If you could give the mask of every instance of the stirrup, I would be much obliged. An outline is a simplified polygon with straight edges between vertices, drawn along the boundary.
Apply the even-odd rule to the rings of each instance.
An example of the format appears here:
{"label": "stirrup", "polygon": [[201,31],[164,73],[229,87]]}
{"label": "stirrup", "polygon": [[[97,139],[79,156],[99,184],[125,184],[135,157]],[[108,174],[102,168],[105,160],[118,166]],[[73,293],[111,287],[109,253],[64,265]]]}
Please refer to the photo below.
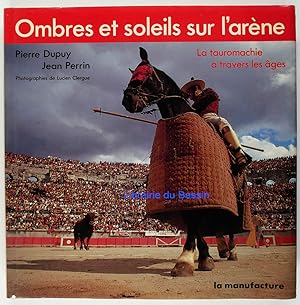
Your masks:
{"label": "stirrup", "polygon": [[236,157],[236,162],[237,166],[242,167],[242,166],[246,166],[248,164],[248,160],[246,156],[244,155],[240,155],[242,156]]}
{"label": "stirrup", "polygon": [[[252,161],[252,157],[243,151],[243,155],[241,155],[237,157],[235,157],[236,164],[235,164],[233,172],[234,172],[234,175],[236,175],[244,170]],[[235,153],[241,150],[240,146],[236,151],[235,149]]]}

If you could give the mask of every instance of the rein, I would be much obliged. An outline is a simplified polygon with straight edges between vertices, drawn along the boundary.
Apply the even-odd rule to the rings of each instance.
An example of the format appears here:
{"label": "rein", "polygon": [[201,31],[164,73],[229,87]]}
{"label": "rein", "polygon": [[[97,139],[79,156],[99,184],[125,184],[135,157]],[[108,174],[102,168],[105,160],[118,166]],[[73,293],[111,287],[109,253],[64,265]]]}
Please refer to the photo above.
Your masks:
{"label": "rein", "polygon": [[[158,103],[159,102],[163,100],[171,99],[178,98],[176,99],[181,99],[185,101],[188,101],[182,96],[178,95],[174,95],[170,96],[163,94],[164,89],[164,85],[160,78],[159,77],[154,67],[149,63],[147,64],[151,67],[152,73],[153,74],[148,76],[147,76],[139,86],[135,88],[129,86],[128,88],[136,95],[143,97],[147,97],[154,98],[154,100],[153,100],[148,103],[147,104],[143,98],[142,97],[142,101],[145,107],[148,107]],[[143,87],[147,80],[152,77],[152,75],[155,77],[160,85],[159,91],[155,94],[151,93],[146,93],[143,91]]]}

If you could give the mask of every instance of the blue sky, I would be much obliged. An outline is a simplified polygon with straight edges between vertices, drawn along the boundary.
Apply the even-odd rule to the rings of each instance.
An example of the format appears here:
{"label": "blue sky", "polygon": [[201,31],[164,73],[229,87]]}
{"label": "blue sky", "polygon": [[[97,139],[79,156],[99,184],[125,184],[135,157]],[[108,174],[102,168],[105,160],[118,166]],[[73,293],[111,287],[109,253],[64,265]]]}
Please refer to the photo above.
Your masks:
{"label": "blue sky", "polygon": [[270,142],[275,144],[277,146],[282,146],[287,147],[287,146],[292,144],[294,145],[296,144],[296,140],[295,138],[283,139],[282,140],[278,139],[278,132],[275,131],[277,130],[271,129],[262,129],[258,130],[251,131],[249,135],[256,138],[260,140],[266,140]]}

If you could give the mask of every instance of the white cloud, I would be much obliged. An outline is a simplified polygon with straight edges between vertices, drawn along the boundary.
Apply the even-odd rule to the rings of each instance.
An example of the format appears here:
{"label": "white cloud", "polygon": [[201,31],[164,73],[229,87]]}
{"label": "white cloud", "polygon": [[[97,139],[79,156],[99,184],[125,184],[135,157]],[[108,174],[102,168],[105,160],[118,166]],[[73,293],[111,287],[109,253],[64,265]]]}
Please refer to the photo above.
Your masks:
{"label": "white cloud", "polygon": [[292,88],[295,88],[295,69],[294,67],[290,69],[285,73],[277,73],[276,75],[272,76],[271,81],[272,87],[275,87],[288,86]]}
{"label": "white cloud", "polygon": [[145,164],[149,164],[150,160],[150,158],[146,155],[145,159],[144,157],[143,159],[135,155],[131,154],[116,153],[116,154],[107,155],[101,154],[98,155],[93,158],[92,158],[91,162],[96,162],[96,163],[101,161],[114,162],[134,163],[138,163],[141,164],[141,163]]}
{"label": "white cloud", "polygon": [[250,136],[242,136],[241,139],[241,144],[242,144],[246,145],[265,150],[263,151],[265,152],[261,152],[254,150],[245,148],[245,151],[250,154],[253,158],[254,160],[265,159],[280,157],[291,156],[296,154],[296,147],[292,144],[290,144],[287,148],[283,146],[277,146],[270,142],[266,139],[260,140],[254,137]]}

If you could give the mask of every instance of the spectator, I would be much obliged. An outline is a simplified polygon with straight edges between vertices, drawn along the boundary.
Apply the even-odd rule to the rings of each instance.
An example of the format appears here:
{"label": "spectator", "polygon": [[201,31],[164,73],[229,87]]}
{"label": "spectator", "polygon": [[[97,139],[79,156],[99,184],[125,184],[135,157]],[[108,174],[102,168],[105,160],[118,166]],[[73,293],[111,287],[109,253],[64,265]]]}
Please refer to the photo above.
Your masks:
{"label": "spectator", "polygon": [[[42,158],[6,153],[6,171],[12,173],[15,167],[50,169],[50,178],[45,181],[32,182],[13,175],[13,179],[6,180],[6,230],[33,230],[40,229],[47,230],[72,231],[75,222],[88,212],[93,212],[98,216],[94,223],[96,231],[110,232],[114,231],[123,232],[135,230],[142,231],[176,230],[176,228],[166,223],[146,217],[145,200],[141,199],[124,199],[124,192],[146,192],[146,177],[149,171],[149,165],[145,164],[101,162],[83,162],[72,160],[64,160],[53,157]],[[258,212],[265,223],[265,229],[296,229],[296,184],[278,183],[271,187],[260,185],[253,185],[249,189],[252,212]],[[251,171],[260,171],[263,175],[264,167],[271,171],[277,171],[281,169],[295,170],[295,157],[288,157],[254,162],[249,166]],[[95,177],[98,179],[81,179],[73,180],[76,175],[80,177]]]}

